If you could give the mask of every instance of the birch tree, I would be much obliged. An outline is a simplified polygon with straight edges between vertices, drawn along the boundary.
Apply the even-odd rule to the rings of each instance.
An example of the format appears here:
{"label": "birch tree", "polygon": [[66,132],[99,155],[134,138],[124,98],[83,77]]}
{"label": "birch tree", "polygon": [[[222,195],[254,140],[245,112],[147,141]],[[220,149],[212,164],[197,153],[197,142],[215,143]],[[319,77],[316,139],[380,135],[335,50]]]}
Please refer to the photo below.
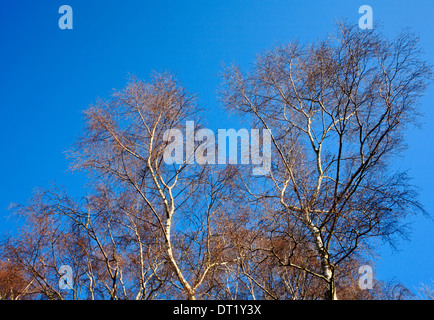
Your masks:
{"label": "birch tree", "polygon": [[74,168],[86,170],[99,179],[103,179],[139,196],[143,211],[150,214],[145,218],[156,230],[153,236],[157,238],[162,237],[164,246],[162,251],[175,276],[172,284],[182,292],[189,299],[196,299],[197,291],[213,268],[226,263],[224,252],[225,248],[219,245],[219,235],[214,235],[215,223],[219,212],[223,210],[222,201],[226,197],[224,185],[230,178],[230,170],[216,170],[207,165],[191,165],[190,160],[198,145],[186,146],[180,161],[169,164],[164,159],[165,149],[170,142],[165,134],[171,130],[178,130],[184,132],[187,121],[194,121],[196,130],[202,126],[194,96],[190,95],[170,74],[155,74],[149,83],[133,79],[124,90],[116,91],[108,101],[99,101],[85,112],[87,129],[71,154],[74,160]]}
{"label": "birch tree", "polygon": [[228,67],[223,74],[222,99],[227,108],[251,120],[253,126],[270,130],[273,147],[273,172],[259,184],[268,188],[254,188],[255,184],[245,183],[244,193],[252,200],[268,200],[268,207],[285,215],[285,225],[274,224],[273,231],[283,233],[296,244],[306,243],[315,262],[297,260],[294,254],[294,245],[288,245],[287,250],[278,254],[271,244],[263,249],[275,253],[279,265],[301,270],[322,280],[327,287],[324,297],[337,300],[336,271],[339,266],[369,243],[369,238],[378,237],[394,243],[393,237],[403,232],[401,221],[408,214],[423,211],[405,172],[396,172],[391,169],[391,160],[405,148],[404,137],[405,129],[416,121],[418,113],[417,104],[431,77],[430,67],[422,60],[417,37],[406,29],[393,40],[387,40],[378,30],[366,30],[340,23],[336,32],[322,41],[304,45],[295,42],[275,47],[259,56],[250,72],[242,72],[238,66]]}

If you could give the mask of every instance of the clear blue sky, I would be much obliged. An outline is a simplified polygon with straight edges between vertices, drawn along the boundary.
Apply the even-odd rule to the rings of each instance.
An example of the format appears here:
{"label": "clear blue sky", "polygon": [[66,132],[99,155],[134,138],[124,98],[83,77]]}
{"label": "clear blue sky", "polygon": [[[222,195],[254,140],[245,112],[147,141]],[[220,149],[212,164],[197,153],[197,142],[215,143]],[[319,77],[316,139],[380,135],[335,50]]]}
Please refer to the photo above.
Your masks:
{"label": "clear blue sky", "polygon": [[[297,39],[303,42],[322,38],[333,29],[333,20],[343,18],[357,24],[359,17],[358,8],[365,4],[372,6],[375,20],[381,20],[386,35],[393,36],[402,28],[410,27],[419,35],[428,61],[434,65],[434,4],[432,0],[359,1],[349,0],[317,1],[265,0],[161,1],[41,0],[25,1],[1,0],[0,5],[0,151],[0,232],[11,229],[14,225],[7,220],[9,203],[25,203],[35,187],[45,188],[53,181],[64,186],[74,194],[80,195],[84,177],[67,173],[68,161],[63,154],[79,134],[82,126],[81,112],[98,97],[107,97],[112,88],[123,88],[129,72],[147,80],[152,70],[173,72],[190,91],[198,94],[200,103],[209,110],[209,127],[228,128],[235,125],[234,120],[224,115],[215,95],[219,82],[218,74],[223,63],[237,62],[246,68],[255,59],[255,55],[277,43]],[[377,278],[384,280],[395,278],[412,288],[422,282],[429,283],[434,277],[433,222],[418,216],[414,221],[411,241],[402,243],[399,253],[393,253],[387,248],[382,249],[383,257],[375,268]],[[421,200],[427,210],[434,215],[433,181],[434,133],[434,86],[430,87],[422,102],[423,127],[409,131],[407,137],[409,148],[402,158],[393,163],[397,168],[408,169],[414,184],[420,187]],[[59,6],[69,4],[74,11],[73,30],[59,30]]]}

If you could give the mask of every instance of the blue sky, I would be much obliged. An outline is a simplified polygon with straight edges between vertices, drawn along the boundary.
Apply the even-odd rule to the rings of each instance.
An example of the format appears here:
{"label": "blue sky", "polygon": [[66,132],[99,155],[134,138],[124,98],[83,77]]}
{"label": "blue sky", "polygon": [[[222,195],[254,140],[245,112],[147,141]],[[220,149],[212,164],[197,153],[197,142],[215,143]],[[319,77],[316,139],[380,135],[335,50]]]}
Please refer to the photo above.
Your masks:
{"label": "blue sky", "polygon": [[[434,65],[434,8],[432,0],[381,0],[285,1],[281,0],[147,1],[56,0],[22,1],[5,0],[0,2],[0,151],[0,233],[15,227],[8,218],[10,213],[7,209],[10,203],[25,203],[36,187],[45,188],[52,182],[63,185],[75,195],[80,195],[84,181],[81,175],[67,173],[68,163],[64,153],[79,135],[82,127],[81,111],[99,97],[107,97],[113,88],[123,88],[130,73],[146,80],[153,70],[173,72],[191,92],[197,93],[201,106],[208,109],[209,128],[228,128],[236,125],[235,120],[224,114],[216,96],[220,80],[218,75],[223,63],[237,62],[245,69],[254,61],[256,55],[277,43],[299,40],[305,42],[320,39],[333,30],[333,20],[344,18],[357,24],[360,16],[357,9],[366,3],[373,8],[374,20],[382,22],[384,34],[392,37],[404,27],[411,27],[421,38],[421,46],[425,51],[425,59]],[[381,248],[382,258],[374,269],[377,278],[384,280],[397,279],[412,288],[422,282],[429,283],[434,277],[433,222],[421,216],[412,219],[413,229],[410,241],[401,243],[399,252],[394,253],[387,247]],[[430,141],[434,136],[434,111],[431,106],[434,99],[433,84],[421,102],[422,128],[409,130],[407,134],[408,151],[393,163],[396,168],[405,169],[414,178],[413,183],[420,188],[421,201],[427,211],[434,215],[434,199],[432,195],[434,144]],[[59,30],[59,7],[66,4],[73,8],[73,30]]]}

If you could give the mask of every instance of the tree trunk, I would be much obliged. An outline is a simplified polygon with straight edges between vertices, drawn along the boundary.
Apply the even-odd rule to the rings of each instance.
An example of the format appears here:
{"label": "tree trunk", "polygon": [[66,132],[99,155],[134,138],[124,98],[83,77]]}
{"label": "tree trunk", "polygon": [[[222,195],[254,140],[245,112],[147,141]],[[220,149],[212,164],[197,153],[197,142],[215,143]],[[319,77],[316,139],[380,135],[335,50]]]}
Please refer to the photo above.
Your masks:
{"label": "tree trunk", "polygon": [[173,253],[171,243],[171,215],[169,214],[166,221],[165,232],[166,251],[170,262],[174,268],[179,281],[180,281],[182,286],[187,294],[187,299],[190,300],[196,300],[195,297],[195,293],[193,289],[183,275],[181,270],[179,268],[173,255]]}
{"label": "tree trunk", "polygon": [[336,290],[334,279],[334,272],[329,260],[329,255],[324,245],[319,228],[313,224],[308,213],[305,216],[305,222],[311,233],[314,239],[316,246],[317,252],[319,256],[321,263],[321,271],[327,283],[327,289],[325,294],[325,298],[329,300],[338,300]]}

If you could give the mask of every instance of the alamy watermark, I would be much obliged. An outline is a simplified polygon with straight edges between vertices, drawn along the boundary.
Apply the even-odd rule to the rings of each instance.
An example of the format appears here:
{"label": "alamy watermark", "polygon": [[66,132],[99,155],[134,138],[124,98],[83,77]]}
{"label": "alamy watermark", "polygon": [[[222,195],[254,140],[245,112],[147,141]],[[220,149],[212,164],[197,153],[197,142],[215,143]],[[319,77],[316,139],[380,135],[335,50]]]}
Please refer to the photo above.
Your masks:
{"label": "alamy watermark", "polygon": [[[267,129],[262,129],[262,138],[261,140],[260,129],[250,129],[250,135],[248,130],[244,128],[238,130],[232,129],[218,129],[217,134],[217,141],[215,134],[211,129],[203,128],[195,131],[194,121],[187,121],[185,127],[185,140],[183,131],[179,129],[169,129],[165,132],[163,137],[164,141],[169,143],[164,150],[163,159],[164,163],[169,164],[228,164],[253,164],[252,175],[268,175],[271,171],[271,132]],[[259,145],[262,140],[262,147]],[[237,143],[240,139],[240,145]]]}
{"label": "alamy watermark", "polygon": [[71,6],[67,5],[63,5],[59,8],[58,12],[59,14],[63,14],[59,19],[58,24],[59,28],[63,30],[68,29],[73,29],[73,11]]}
{"label": "alamy watermark", "polygon": [[360,289],[363,290],[369,289],[373,289],[373,270],[371,266],[367,265],[364,265],[360,266],[358,271],[360,275],[358,284]]}
{"label": "alamy watermark", "polygon": [[62,265],[59,269],[59,274],[61,274],[58,284],[59,284],[59,288],[63,290],[72,290],[74,285],[73,280],[73,273],[72,268],[68,265]]}
{"label": "alamy watermark", "polygon": [[[67,5],[63,5],[59,7],[58,13],[63,15],[59,19],[58,24],[59,28],[63,30],[68,29],[73,29],[73,11],[71,6]],[[373,29],[373,10],[371,6],[367,5],[361,5],[358,10],[359,14],[364,14],[359,19],[358,24],[361,29]]]}
{"label": "alamy watermark", "polygon": [[360,28],[363,29],[372,29],[373,27],[373,10],[371,6],[367,5],[363,5],[359,7],[359,14],[363,14],[363,16],[361,16],[358,23]]}

